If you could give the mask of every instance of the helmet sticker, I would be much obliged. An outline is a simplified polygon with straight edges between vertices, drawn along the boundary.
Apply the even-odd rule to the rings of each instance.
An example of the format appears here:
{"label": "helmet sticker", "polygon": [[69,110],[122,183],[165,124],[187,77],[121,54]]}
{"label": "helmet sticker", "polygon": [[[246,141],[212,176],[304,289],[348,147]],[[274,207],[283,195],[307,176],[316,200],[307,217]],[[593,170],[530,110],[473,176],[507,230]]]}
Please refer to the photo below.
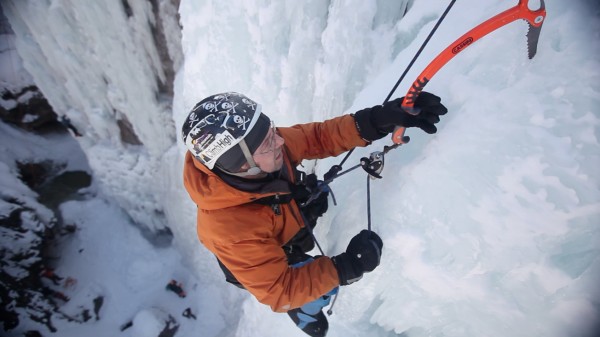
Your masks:
{"label": "helmet sticker", "polygon": [[236,145],[235,139],[228,131],[224,131],[223,133],[216,135],[214,140],[201,152],[199,154],[200,157],[207,162],[217,158],[223,153],[232,147]]}
{"label": "helmet sticker", "polygon": [[[213,125],[217,123],[219,119],[213,114],[211,114],[200,120],[196,118],[194,120],[190,120],[190,126],[193,126],[189,134],[192,138],[196,138],[199,134],[199,133],[202,129],[203,128],[208,125]],[[191,124],[194,123],[196,124]]]}
{"label": "helmet sticker", "polygon": [[242,102],[247,105],[254,110],[256,110],[257,103],[254,102],[246,98],[244,98],[243,97]]}
{"label": "helmet sticker", "polygon": [[[221,126],[224,128],[229,129],[233,129],[237,128],[242,130],[245,131],[247,130],[247,126],[251,119],[246,116],[242,115],[233,115],[233,116],[228,114],[228,115],[223,118],[223,122]],[[233,123],[233,125],[230,125],[230,119]]]}

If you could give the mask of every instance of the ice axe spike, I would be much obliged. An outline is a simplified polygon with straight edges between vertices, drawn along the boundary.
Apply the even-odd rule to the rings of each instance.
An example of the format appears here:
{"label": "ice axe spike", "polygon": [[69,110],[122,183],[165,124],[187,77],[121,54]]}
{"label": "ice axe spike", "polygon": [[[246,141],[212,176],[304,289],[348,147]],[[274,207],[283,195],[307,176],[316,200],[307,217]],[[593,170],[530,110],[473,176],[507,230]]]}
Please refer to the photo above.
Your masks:
{"label": "ice axe spike", "polygon": [[[529,4],[530,0],[519,0],[518,4],[511,8],[485,21],[461,36],[436,56],[422,72],[413,83],[405,97],[402,104],[402,108],[407,112],[414,115],[418,115],[420,111],[414,107],[415,102],[425,86],[440,69],[455,56],[467,48],[479,39],[496,30],[518,19],[522,19],[528,22],[529,28],[527,35],[528,55],[530,59],[534,57],[537,51],[537,45],[542,26],[545,20],[546,13],[544,0],[540,0],[540,7],[536,10],[529,9]],[[397,127],[393,133],[392,140],[395,144],[403,144],[408,142],[409,138],[404,136],[405,131],[405,127]]]}

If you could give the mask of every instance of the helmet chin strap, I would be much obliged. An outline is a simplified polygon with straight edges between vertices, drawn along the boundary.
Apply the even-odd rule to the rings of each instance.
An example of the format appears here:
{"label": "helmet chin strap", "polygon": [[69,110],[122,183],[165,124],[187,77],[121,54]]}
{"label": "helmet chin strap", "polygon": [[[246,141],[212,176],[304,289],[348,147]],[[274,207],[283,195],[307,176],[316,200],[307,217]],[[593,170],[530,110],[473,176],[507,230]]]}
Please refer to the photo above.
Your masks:
{"label": "helmet chin strap", "polygon": [[245,141],[243,139],[238,143],[250,167],[247,171],[234,173],[223,170],[228,174],[240,177],[256,176],[262,173],[266,173],[261,170],[256,164],[248,147]]}

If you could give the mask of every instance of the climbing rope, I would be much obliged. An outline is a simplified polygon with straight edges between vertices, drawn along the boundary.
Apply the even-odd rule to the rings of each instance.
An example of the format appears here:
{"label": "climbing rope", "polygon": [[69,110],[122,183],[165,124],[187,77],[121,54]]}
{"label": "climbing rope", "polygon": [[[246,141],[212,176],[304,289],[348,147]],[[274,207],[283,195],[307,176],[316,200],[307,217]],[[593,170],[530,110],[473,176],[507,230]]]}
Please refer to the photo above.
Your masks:
{"label": "climbing rope", "polygon": [[[363,167],[368,174],[368,178],[372,177],[381,178],[378,173],[373,175],[373,169],[368,166],[372,164],[374,154],[381,154],[381,168],[383,168],[383,157],[390,151],[399,147],[403,143],[399,143],[383,147],[383,151],[375,152],[371,153],[370,159],[361,158],[361,163],[354,166],[342,172],[342,166],[353,152],[354,148],[347,153],[340,164],[332,166],[327,173],[324,174],[324,183],[328,184],[337,178],[345,174],[354,170],[359,167]],[[389,101],[393,94],[422,52],[437,30],[438,28],[453,6],[456,0],[451,0],[449,4],[432,29],[425,40],[391,90],[382,104],[383,105]],[[371,230],[370,203],[369,197],[370,193],[370,184],[368,179],[367,189],[368,215],[368,220],[369,230]],[[407,143],[409,139],[406,136],[404,143]]]}
{"label": "climbing rope", "polygon": [[[337,178],[360,167],[362,167],[367,173],[367,227],[369,232],[372,230],[371,215],[370,179],[382,179],[380,174],[383,169],[385,154],[392,150],[397,148],[404,143],[408,143],[409,137],[404,137],[403,142],[394,144],[389,146],[384,146],[383,151],[378,151],[372,152],[368,158],[366,157],[361,158],[360,163],[342,172],[343,165],[353,152],[354,148],[349,151],[338,165],[333,165],[328,172],[324,174],[324,179],[323,183],[327,185]],[[436,23],[433,28],[396,83],[387,96],[382,105],[386,104],[390,99],[393,94],[419,56],[442,22],[454,4],[456,0],[451,0],[449,4],[441,16]],[[332,302],[327,312],[328,316],[333,314],[333,307],[339,295],[339,288],[338,293],[334,295]],[[313,233],[313,239],[317,242],[315,237]],[[323,255],[321,247],[317,244]]]}

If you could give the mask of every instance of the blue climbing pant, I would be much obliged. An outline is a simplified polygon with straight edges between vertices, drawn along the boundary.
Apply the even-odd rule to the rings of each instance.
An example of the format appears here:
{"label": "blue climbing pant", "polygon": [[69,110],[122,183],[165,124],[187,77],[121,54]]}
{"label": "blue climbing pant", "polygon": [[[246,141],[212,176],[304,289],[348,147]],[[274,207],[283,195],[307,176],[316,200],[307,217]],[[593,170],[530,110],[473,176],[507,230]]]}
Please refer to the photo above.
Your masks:
{"label": "blue climbing pant", "polygon": [[[288,311],[288,314],[299,328],[312,337],[325,337],[328,329],[328,322],[326,317],[321,310],[329,304],[332,296],[338,293],[338,287],[335,287],[327,293],[320,297],[312,301],[305,304],[299,308]],[[309,257],[307,260],[291,265],[293,268],[297,268],[313,261],[313,258]]]}

